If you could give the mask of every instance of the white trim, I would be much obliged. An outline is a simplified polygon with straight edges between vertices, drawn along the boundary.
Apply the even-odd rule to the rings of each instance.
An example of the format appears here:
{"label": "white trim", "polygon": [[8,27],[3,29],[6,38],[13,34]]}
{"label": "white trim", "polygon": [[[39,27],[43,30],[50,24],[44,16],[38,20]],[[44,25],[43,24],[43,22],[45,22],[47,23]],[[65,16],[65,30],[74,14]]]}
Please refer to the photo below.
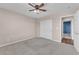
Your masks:
{"label": "white trim", "polygon": [[69,15],[61,16],[61,19],[65,17],[71,17],[75,15],[73,14],[71,15]]}

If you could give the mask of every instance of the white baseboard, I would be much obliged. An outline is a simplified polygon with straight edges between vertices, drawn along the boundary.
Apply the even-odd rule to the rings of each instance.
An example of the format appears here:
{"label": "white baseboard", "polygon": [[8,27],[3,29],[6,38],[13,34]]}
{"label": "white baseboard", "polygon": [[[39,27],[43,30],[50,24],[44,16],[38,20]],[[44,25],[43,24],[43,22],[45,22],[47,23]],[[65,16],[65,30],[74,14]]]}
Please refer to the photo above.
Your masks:
{"label": "white baseboard", "polygon": [[10,42],[8,42],[4,44],[0,45],[0,47],[6,46],[12,44],[20,42],[26,40],[28,40],[36,37],[34,37],[30,38],[22,39]]}

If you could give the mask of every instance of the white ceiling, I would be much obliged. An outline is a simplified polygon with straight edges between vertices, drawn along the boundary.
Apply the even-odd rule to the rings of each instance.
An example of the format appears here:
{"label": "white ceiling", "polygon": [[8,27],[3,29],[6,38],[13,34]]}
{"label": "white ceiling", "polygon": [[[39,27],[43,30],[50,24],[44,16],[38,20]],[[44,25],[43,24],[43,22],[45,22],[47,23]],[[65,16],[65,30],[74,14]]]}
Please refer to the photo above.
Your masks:
{"label": "white ceiling", "polygon": [[39,14],[37,14],[33,12],[31,12],[27,11],[34,8],[30,6],[26,3],[0,3],[0,8],[8,9],[8,10],[22,14],[33,18],[38,18],[47,16],[52,15],[56,16],[55,15],[69,14],[73,13],[79,9],[79,4],[77,3],[45,3],[45,6],[40,9],[46,9],[48,11],[46,12],[42,12]]}

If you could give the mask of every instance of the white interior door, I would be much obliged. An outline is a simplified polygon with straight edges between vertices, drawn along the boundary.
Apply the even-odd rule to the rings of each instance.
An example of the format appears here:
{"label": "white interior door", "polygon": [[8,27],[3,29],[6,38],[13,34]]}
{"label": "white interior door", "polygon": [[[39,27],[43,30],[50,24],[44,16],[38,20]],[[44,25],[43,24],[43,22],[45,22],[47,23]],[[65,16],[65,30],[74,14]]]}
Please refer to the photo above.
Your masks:
{"label": "white interior door", "polygon": [[48,39],[52,39],[52,21],[50,20],[42,20],[44,21],[40,21],[40,37],[43,37]]}

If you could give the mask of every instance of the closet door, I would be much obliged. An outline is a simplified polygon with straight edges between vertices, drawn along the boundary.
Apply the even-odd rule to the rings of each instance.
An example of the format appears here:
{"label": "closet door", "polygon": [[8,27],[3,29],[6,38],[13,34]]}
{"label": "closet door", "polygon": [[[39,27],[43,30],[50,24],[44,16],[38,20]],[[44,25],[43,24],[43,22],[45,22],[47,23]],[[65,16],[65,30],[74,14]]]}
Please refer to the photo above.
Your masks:
{"label": "closet door", "polygon": [[44,21],[40,21],[40,37],[47,38],[48,39],[52,39],[52,20],[42,20]]}

